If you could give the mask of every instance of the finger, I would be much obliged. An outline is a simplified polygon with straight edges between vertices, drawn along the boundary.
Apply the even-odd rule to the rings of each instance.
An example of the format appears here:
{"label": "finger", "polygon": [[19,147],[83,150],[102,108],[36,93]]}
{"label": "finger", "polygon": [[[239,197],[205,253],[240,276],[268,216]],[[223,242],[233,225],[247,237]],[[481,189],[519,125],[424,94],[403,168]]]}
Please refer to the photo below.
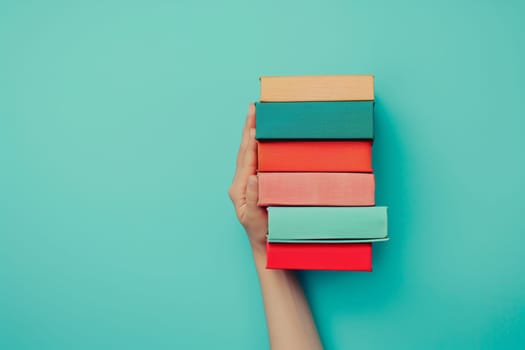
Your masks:
{"label": "finger", "polygon": [[240,179],[243,179],[245,184],[247,183],[248,176],[256,173],[257,157],[257,143],[255,139],[255,128],[251,128],[249,134],[249,138],[245,153],[238,170],[238,175]]}
{"label": "finger", "polygon": [[[247,177],[248,172],[245,167],[247,154],[247,150],[253,150],[254,146],[256,149],[255,133],[255,129],[251,127],[255,125],[255,105],[250,103],[243,134],[243,138],[237,159],[237,165],[230,191],[230,196],[237,208],[245,204]],[[255,173],[255,164],[250,172]]]}
{"label": "finger", "polygon": [[245,151],[244,157],[241,161],[241,163],[238,167],[232,185],[234,196],[234,202],[239,206],[245,204],[246,198],[246,188],[248,183],[248,179],[250,175],[254,175],[256,173],[257,159],[257,144],[255,138],[255,129],[251,128],[249,133],[249,137],[248,144]]}
{"label": "finger", "polygon": [[249,128],[247,127],[248,123],[248,120],[249,116],[247,116],[244,127],[243,128],[241,139],[241,143],[238,151],[236,163],[238,167],[241,160],[244,155],[244,151],[245,151],[249,136]]}
{"label": "finger", "polygon": [[255,118],[256,110],[255,103],[250,103],[248,107],[248,109],[245,127],[249,128],[248,129],[256,127],[255,126]]}
{"label": "finger", "polygon": [[255,128],[256,126],[256,108],[255,103],[252,103],[249,105],[247,123],[248,128]]}
{"label": "finger", "polygon": [[258,179],[256,175],[250,175],[248,179],[248,181],[246,189],[246,203],[248,210],[257,209],[258,197]]}
{"label": "finger", "polygon": [[255,108],[254,104],[250,104],[249,107],[248,112],[243,130],[241,144],[238,152],[237,159],[237,166],[238,166],[244,156],[245,151],[248,143],[249,137],[249,132],[251,128],[255,127]]}

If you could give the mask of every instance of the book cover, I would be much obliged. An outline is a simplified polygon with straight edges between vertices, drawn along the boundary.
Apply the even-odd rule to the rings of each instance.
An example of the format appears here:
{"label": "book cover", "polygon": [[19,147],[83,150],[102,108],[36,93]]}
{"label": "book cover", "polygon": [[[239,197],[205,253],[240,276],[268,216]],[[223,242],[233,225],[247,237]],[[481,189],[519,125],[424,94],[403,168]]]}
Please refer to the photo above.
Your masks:
{"label": "book cover", "polygon": [[315,243],[319,244],[348,243],[370,243],[385,242],[389,240],[389,236],[384,238],[364,239],[266,239],[271,243],[303,243],[308,244]]}
{"label": "book cover", "polygon": [[305,244],[283,243],[267,243],[267,269],[289,269],[312,270],[337,270],[360,271],[372,271],[372,243],[363,243],[355,244],[351,243],[331,244]]}
{"label": "book cover", "polygon": [[351,101],[374,100],[374,79],[373,75],[322,75],[318,76],[264,76],[260,78],[260,101],[266,102],[315,101]]}
{"label": "book cover", "polygon": [[268,207],[268,239],[362,239],[387,238],[387,207]]}
{"label": "book cover", "polygon": [[312,139],[370,140],[374,138],[373,117],[374,101],[361,101],[359,102],[320,102],[256,103],[256,136],[257,140]]}
{"label": "book cover", "polygon": [[372,141],[258,141],[258,171],[266,172],[372,172]]}
{"label": "book cover", "polygon": [[286,206],[373,206],[375,203],[375,185],[374,174],[370,173],[322,173],[314,172],[310,173],[294,172],[258,172],[259,196],[258,204],[261,206],[275,206],[279,205]]}

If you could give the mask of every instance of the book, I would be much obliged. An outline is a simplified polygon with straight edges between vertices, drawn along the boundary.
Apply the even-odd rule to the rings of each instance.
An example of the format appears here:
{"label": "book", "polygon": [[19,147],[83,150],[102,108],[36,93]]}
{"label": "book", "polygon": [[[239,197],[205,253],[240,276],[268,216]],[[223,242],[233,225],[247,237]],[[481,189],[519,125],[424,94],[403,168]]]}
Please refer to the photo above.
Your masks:
{"label": "book", "polygon": [[387,207],[268,207],[268,236],[269,240],[276,239],[364,239],[383,238],[387,237]]}
{"label": "book", "polygon": [[267,243],[267,263],[266,267],[269,269],[290,269],[313,270],[341,270],[364,271],[372,271],[372,243],[363,243],[355,244],[351,243],[331,244],[305,244],[283,243]]}
{"label": "book", "polygon": [[315,243],[319,244],[338,243],[369,243],[384,242],[389,240],[389,236],[384,238],[362,239],[267,239],[268,242],[273,243],[301,243],[308,244]]}
{"label": "book", "polygon": [[374,101],[362,101],[360,102],[287,102],[265,103],[256,103],[256,136],[257,140],[288,139],[341,139],[346,140],[355,139],[370,140],[374,138],[373,115]]}
{"label": "book", "polygon": [[353,101],[374,100],[374,75],[320,75],[318,76],[264,76],[260,77],[260,101],[265,102],[315,101]]}
{"label": "book", "polygon": [[370,173],[324,173],[314,172],[310,173],[296,172],[258,172],[259,193],[258,206],[274,206],[278,205],[287,206],[373,206],[375,202],[375,185],[374,174]]}
{"label": "book", "polygon": [[372,141],[258,141],[258,171],[265,172],[366,172],[372,172]]}

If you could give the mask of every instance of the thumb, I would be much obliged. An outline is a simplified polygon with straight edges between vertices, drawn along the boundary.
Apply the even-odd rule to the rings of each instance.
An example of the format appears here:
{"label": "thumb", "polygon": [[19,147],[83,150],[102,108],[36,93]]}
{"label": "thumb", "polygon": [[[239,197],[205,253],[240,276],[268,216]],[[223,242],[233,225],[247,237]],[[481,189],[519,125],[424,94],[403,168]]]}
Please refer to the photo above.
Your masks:
{"label": "thumb", "polygon": [[246,192],[246,197],[247,207],[251,209],[257,207],[258,197],[258,179],[256,175],[250,175],[248,179],[248,182]]}

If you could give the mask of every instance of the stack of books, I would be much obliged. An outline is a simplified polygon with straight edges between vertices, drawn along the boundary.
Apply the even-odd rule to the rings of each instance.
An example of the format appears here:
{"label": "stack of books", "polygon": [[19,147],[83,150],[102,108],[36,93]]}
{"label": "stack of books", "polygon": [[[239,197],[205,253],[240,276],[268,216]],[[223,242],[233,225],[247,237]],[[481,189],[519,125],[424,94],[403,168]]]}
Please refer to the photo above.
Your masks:
{"label": "stack of books", "polygon": [[387,240],[387,208],[375,206],[375,180],[372,167],[372,147],[374,136],[374,81],[372,75],[342,75],[338,76],[324,76],[260,77],[261,89],[260,101],[256,105],[256,138],[258,142],[258,161],[259,205],[268,207],[267,268],[276,269],[342,270],[372,271],[372,242]]}

